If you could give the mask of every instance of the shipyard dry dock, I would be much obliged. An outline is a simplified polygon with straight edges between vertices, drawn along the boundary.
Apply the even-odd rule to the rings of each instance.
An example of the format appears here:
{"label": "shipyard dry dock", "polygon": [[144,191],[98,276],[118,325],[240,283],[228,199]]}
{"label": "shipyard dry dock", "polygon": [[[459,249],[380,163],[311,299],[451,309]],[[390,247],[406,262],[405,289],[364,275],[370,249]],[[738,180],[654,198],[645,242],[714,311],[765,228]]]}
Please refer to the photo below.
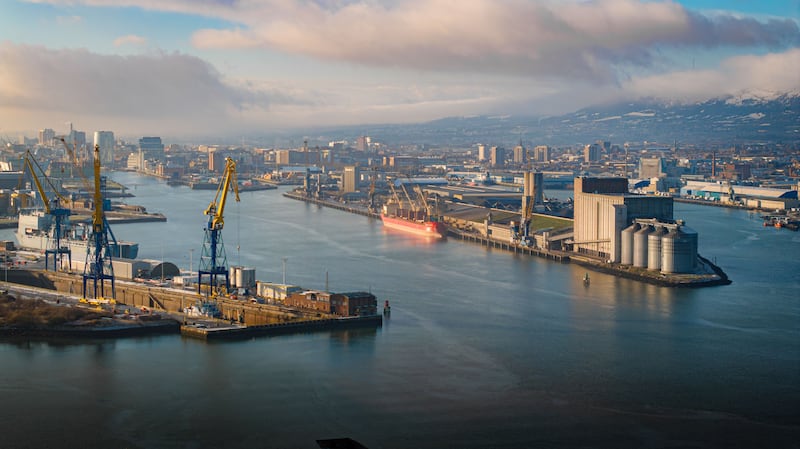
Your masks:
{"label": "shipyard dry dock", "polygon": [[[352,317],[343,317],[314,310],[306,310],[268,304],[262,304],[227,298],[218,298],[215,302],[221,315],[219,319],[203,317],[190,317],[182,312],[202,298],[193,291],[156,287],[145,284],[117,281],[116,286],[116,304],[128,306],[137,311],[162,311],[181,324],[180,331],[183,335],[206,340],[248,338],[259,336],[301,332],[308,332],[370,327],[382,327],[383,315],[368,315]],[[79,295],[82,285],[82,277],[78,275],[39,270],[12,270],[8,272],[8,282],[57,292],[68,295]]]}

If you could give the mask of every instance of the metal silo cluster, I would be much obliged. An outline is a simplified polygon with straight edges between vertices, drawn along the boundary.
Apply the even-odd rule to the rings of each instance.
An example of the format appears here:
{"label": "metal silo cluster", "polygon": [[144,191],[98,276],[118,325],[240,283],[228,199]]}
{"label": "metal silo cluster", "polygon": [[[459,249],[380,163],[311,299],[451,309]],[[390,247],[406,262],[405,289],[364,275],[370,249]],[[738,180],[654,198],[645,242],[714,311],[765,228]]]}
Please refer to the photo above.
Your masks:
{"label": "metal silo cluster", "polygon": [[651,219],[636,219],[632,225],[621,231],[621,264],[669,274],[674,273],[693,273],[696,268],[697,258],[698,236],[697,232],[686,226],[682,222],[672,223],[661,222]]}

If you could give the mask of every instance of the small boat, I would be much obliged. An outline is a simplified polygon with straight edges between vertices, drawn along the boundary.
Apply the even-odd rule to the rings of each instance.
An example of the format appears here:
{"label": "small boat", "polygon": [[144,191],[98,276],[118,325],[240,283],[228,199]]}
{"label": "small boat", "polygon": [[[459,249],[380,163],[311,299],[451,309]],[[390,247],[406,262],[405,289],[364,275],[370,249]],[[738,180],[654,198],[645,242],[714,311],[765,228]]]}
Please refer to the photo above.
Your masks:
{"label": "small boat", "polygon": [[384,306],[383,312],[385,315],[390,314],[391,310],[388,299],[387,301],[386,299]]}
{"label": "small boat", "polygon": [[590,279],[588,273],[585,273],[585,274],[583,278],[583,283],[586,287],[587,286],[590,284]]}

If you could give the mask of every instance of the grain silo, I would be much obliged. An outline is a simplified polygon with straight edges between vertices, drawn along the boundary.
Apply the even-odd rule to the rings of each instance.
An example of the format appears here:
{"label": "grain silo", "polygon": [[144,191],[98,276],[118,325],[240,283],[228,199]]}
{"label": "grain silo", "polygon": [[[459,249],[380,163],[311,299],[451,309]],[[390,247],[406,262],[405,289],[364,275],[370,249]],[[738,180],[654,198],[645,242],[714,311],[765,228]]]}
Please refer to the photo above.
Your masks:
{"label": "grain silo", "polygon": [[621,233],[621,264],[628,265],[633,265],[633,259],[634,235],[642,226],[638,223],[633,223],[632,225],[624,229]]}
{"label": "grain silo", "polygon": [[662,238],[662,256],[661,271],[664,273],[689,273],[694,272],[697,258],[697,245],[698,241],[696,232],[690,228],[683,226],[679,226],[672,230]]}
{"label": "grain silo", "polygon": [[669,232],[664,226],[658,226],[655,231],[648,236],[648,261],[647,266],[648,270],[660,270],[662,259],[662,237]]}
{"label": "grain silo", "polygon": [[647,268],[648,236],[654,231],[653,227],[649,225],[643,225],[643,227],[638,231],[634,233],[633,240],[633,267]]}

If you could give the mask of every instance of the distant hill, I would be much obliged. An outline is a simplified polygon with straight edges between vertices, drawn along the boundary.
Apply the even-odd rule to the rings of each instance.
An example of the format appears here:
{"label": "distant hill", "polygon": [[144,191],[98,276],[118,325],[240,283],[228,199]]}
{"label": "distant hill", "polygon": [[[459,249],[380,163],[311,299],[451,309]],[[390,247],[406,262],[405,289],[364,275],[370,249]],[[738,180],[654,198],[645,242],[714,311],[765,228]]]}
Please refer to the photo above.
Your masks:
{"label": "distant hill", "polygon": [[547,117],[497,116],[451,117],[420,124],[402,125],[368,125],[336,130],[341,133],[372,136],[391,145],[414,144],[466,146],[481,142],[486,144],[511,146],[521,140],[527,144],[567,145],[607,140],[613,143],[649,141],[669,144],[676,142],[684,144],[717,144],[770,142],[793,143],[800,142],[800,93],[778,95],[752,94],[725,97],[692,104],[671,104],[654,100],[645,100],[585,108],[570,114]]}

